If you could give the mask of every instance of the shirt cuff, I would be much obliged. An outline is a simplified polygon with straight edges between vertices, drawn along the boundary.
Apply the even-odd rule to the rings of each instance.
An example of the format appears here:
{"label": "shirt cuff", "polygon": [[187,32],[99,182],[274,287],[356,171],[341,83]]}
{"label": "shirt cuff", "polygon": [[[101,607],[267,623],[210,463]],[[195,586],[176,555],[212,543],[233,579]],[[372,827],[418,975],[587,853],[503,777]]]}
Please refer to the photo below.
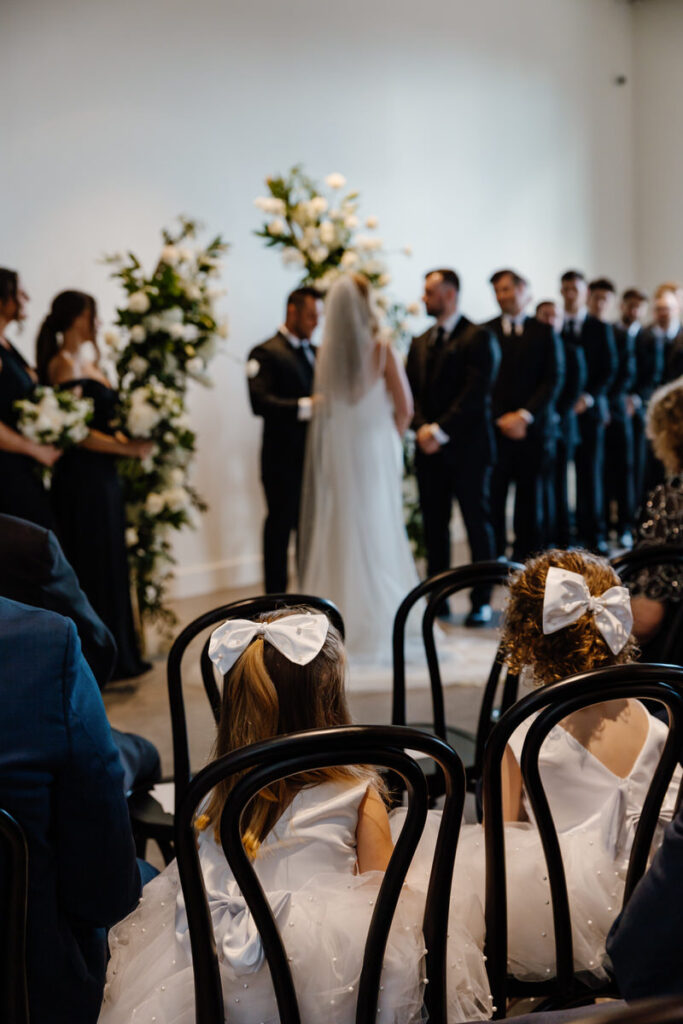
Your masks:
{"label": "shirt cuff", "polygon": [[534,422],[534,417],[532,413],[528,410],[523,408],[517,409],[517,414],[523,418],[528,426]]}
{"label": "shirt cuff", "polygon": [[592,408],[595,404],[595,400],[594,396],[588,393],[584,393],[582,397],[583,397],[586,403],[587,408]]}
{"label": "shirt cuff", "polygon": [[442,446],[450,442],[450,438],[440,426],[438,423],[433,423],[429,425],[429,430],[436,441]]}
{"label": "shirt cuff", "polygon": [[308,421],[312,419],[313,403],[311,397],[302,397],[298,399],[298,406],[297,417],[299,421]]}

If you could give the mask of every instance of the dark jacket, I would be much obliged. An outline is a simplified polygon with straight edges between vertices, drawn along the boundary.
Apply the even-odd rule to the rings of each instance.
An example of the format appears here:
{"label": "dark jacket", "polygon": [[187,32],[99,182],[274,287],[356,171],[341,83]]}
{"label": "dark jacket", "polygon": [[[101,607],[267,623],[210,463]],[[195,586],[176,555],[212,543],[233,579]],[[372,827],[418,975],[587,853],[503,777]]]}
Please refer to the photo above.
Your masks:
{"label": "dark jacket", "polygon": [[104,687],[111,677],[116,659],[116,646],[113,636],[95,612],[81,589],[73,569],[67,560],[54,534],[45,528],[12,516],[0,514],[0,596],[26,604],[67,615],[74,621],[80,638],[82,650],[100,688]]}
{"label": "dark jacket", "polygon": [[683,375],[683,327],[681,327],[675,337],[665,343],[665,382],[669,382],[674,380]]}
{"label": "dark jacket", "polygon": [[594,405],[581,415],[599,418],[606,422],[608,411],[608,393],[617,371],[617,355],[612,326],[589,314],[585,317],[579,337],[579,343],[585,354],[587,370],[585,391],[594,398]]}
{"label": "dark jacket", "polygon": [[666,365],[666,349],[664,339],[655,335],[651,328],[643,328],[637,336],[635,344],[636,362],[636,377],[634,387],[634,392],[639,395],[642,401],[640,415],[644,417],[647,405],[654,391],[663,383]]}
{"label": "dark jacket", "polygon": [[15,817],[27,835],[29,855],[27,962],[31,1024],[94,1024],[98,1016],[105,976],[106,928],[130,912],[138,900],[140,883],[117,749],[113,744],[97,684],[82,654],[74,623],[62,616],[0,598],[0,706],[0,805]]}
{"label": "dark jacket", "polygon": [[480,462],[493,462],[494,442],[491,412],[491,393],[500,360],[500,347],[491,330],[477,327],[462,315],[439,352],[434,354],[432,347],[435,331],[433,327],[412,341],[408,356],[406,369],[414,400],[415,412],[412,427],[417,430],[426,423],[436,423],[452,439],[440,449],[444,459],[455,465],[474,459]]}
{"label": "dark jacket", "polygon": [[615,421],[623,421],[627,419],[626,400],[628,395],[632,394],[636,378],[636,368],[635,337],[624,328],[619,325],[614,325],[613,329],[617,361],[617,369],[611,385],[608,390],[608,400],[611,419]]}
{"label": "dark jacket", "polygon": [[579,441],[578,425],[574,407],[579,397],[584,393],[587,376],[587,369],[584,351],[581,347],[565,338],[561,338],[565,365],[565,375],[564,382],[556,400],[556,410],[559,433],[568,448],[572,449]]}
{"label": "dark jacket", "polygon": [[249,353],[248,372],[249,396],[253,412],[264,419],[261,466],[264,479],[273,474],[288,477],[294,474],[302,475],[307,428],[307,422],[298,419],[299,398],[311,396],[313,381],[313,368],[302,350],[295,350],[279,331],[271,339],[256,347]]}
{"label": "dark jacket", "polygon": [[546,444],[553,441],[555,434],[555,403],[565,380],[564,355],[560,339],[551,327],[530,316],[525,319],[522,333],[504,336],[501,316],[485,324],[499,339],[501,350],[501,361],[492,396],[494,421],[505,413],[523,408],[534,416],[526,438]]}

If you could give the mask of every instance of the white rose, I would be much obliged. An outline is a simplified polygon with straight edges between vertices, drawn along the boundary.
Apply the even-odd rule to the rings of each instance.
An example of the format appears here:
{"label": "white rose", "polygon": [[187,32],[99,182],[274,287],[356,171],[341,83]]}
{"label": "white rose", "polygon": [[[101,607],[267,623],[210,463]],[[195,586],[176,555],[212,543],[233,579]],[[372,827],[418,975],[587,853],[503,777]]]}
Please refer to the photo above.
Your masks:
{"label": "white rose", "polygon": [[179,262],[188,262],[193,259],[194,253],[192,249],[186,246],[184,247],[179,247],[178,252]]}
{"label": "white rose", "polygon": [[181,324],[184,320],[184,313],[181,307],[177,306],[173,306],[162,311],[160,318],[164,326],[168,326],[172,324]]}
{"label": "white rose", "polygon": [[152,602],[156,599],[157,595],[157,591],[155,587],[149,584],[145,589],[145,597],[148,602]]}
{"label": "white rose", "polygon": [[174,433],[171,431],[166,431],[163,436],[163,440],[169,445],[175,443],[176,438]]}
{"label": "white rose", "polygon": [[188,505],[190,500],[189,494],[185,488],[181,486],[178,486],[165,490],[162,495],[166,507],[173,511],[180,511]]}
{"label": "white rose", "polygon": [[305,259],[300,250],[293,246],[289,246],[282,250],[282,261],[287,266],[303,266],[305,263]]}
{"label": "white rose", "polygon": [[163,329],[163,322],[157,314],[153,314],[145,317],[145,325],[149,334],[154,334]]}
{"label": "white rose", "polygon": [[175,245],[169,244],[162,249],[160,257],[160,261],[170,266],[176,265],[180,259],[180,253],[178,248]]}
{"label": "white rose", "polygon": [[315,213],[310,202],[306,201],[301,201],[293,208],[292,217],[295,221],[295,222],[303,226],[316,219]]}
{"label": "white rose", "polygon": [[192,323],[183,324],[183,340],[187,342],[194,342],[199,338],[200,332],[198,326]]}
{"label": "white rose", "polygon": [[248,379],[253,379],[259,374],[260,370],[260,363],[256,358],[252,358],[247,361],[245,369],[246,371],[246,375]]}
{"label": "white rose", "polygon": [[275,237],[278,237],[286,233],[287,227],[284,221],[280,218],[274,218],[267,226],[268,233]]}
{"label": "white rose", "polygon": [[169,335],[175,340],[182,340],[184,337],[184,325],[180,323],[173,323],[169,325],[168,330]]}
{"label": "white rose", "polygon": [[350,249],[345,251],[341,259],[341,266],[346,269],[350,269],[357,265],[359,258],[358,254],[353,250]]}
{"label": "white rose", "polygon": [[146,394],[146,388],[138,388],[131,394],[130,405],[127,420],[128,427],[133,437],[149,437],[152,431],[162,418],[162,413],[147,401]]}
{"label": "white rose", "polygon": [[326,292],[337,279],[340,276],[339,271],[335,268],[331,268],[315,282],[316,289],[322,292]]}
{"label": "white rose", "polygon": [[116,352],[120,350],[125,344],[119,332],[113,329],[104,332],[104,340],[107,345]]}
{"label": "white rose", "polygon": [[311,198],[309,204],[310,208],[314,215],[318,216],[324,214],[327,210],[329,205],[327,200],[324,196],[316,195]]}
{"label": "white rose", "polygon": [[390,274],[386,273],[380,275],[378,282],[379,287],[385,287],[389,285],[392,279]]}
{"label": "white rose", "polygon": [[129,366],[130,371],[137,377],[143,377],[149,367],[148,361],[139,355],[135,355],[130,361]]}
{"label": "white rose", "polygon": [[146,329],[140,324],[135,324],[130,331],[130,338],[132,342],[137,343],[145,342],[146,336]]}
{"label": "white rose", "polygon": [[410,257],[413,255],[413,250],[411,246],[410,245],[406,245],[402,247],[402,252],[405,256]]}
{"label": "white rose", "polygon": [[135,546],[138,542],[138,534],[137,530],[133,527],[128,527],[125,532],[125,541],[127,546],[131,547]]}
{"label": "white rose", "polygon": [[165,503],[164,499],[161,494],[152,491],[147,497],[145,503],[145,510],[148,515],[153,516],[160,514],[164,507]]}
{"label": "white rose", "polygon": [[365,225],[367,228],[372,230],[377,228],[379,224],[378,218],[374,215],[371,215],[366,218]]}
{"label": "white rose", "polygon": [[139,314],[143,314],[147,312],[150,306],[150,302],[146,292],[138,291],[129,295],[127,307],[130,312]]}
{"label": "white rose", "polygon": [[358,217],[354,214],[350,214],[344,217],[344,225],[347,229],[352,230],[358,227],[359,222]]}
{"label": "white rose", "polygon": [[341,174],[337,172],[333,172],[325,178],[325,184],[332,189],[339,189],[345,187],[347,179]]}
{"label": "white rose", "polygon": [[170,482],[176,486],[183,484],[185,478],[185,474],[183,470],[177,467],[172,469],[170,475]]}
{"label": "white rose", "polygon": [[384,311],[388,310],[389,304],[389,299],[386,294],[376,292],[373,296],[373,300],[378,307]]}
{"label": "white rose", "polygon": [[319,227],[319,236],[321,241],[324,245],[329,246],[335,242],[336,236],[336,230],[334,224],[329,220],[324,220]]}
{"label": "white rose", "polygon": [[313,247],[309,252],[310,259],[315,263],[324,263],[329,255],[329,249],[325,246]]}
{"label": "white rose", "polygon": [[199,374],[203,372],[205,368],[203,360],[200,357],[196,356],[187,361],[186,367],[187,374]]}
{"label": "white rose", "polygon": [[254,205],[263,212],[277,216],[283,216],[286,212],[286,205],[284,200],[271,196],[259,197],[254,200]]}
{"label": "white rose", "polygon": [[368,251],[375,251],[381,249],[383,244],[381,239],[376,237],[364,235],[358,235],[355,240],[355,244],[358,249]]}
{"label": "white rose", "polygon": [[419,302],[415,301],[407,305],[406,310],[409,314],[415,316],[419,315],[421,311],[421,307]]}

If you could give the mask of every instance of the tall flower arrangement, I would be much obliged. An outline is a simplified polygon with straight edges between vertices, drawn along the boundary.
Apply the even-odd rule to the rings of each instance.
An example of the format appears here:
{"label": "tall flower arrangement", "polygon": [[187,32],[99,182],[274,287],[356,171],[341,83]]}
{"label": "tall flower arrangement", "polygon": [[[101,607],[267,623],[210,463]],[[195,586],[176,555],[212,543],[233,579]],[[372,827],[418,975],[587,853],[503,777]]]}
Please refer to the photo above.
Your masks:
{"label": "tall flower arrangement", "polygon": [[[287,175],[267,177],[268,194],[254,199],[254,205],[265,215],[262,226],[254,233],[264,240],[267,247],[280,250],[284,265],[299,271],[302,285],[312,285],[324,294],[338,276],[350,272],[362,273],[371,283],[376,304],[384,313],[384,329],[399,350],[405,353],[410,340],[409,317],[419,312],[415,305],[406,306],[387,295],[386,288],[391,282],[383,239],[376,233],[380,223],[374,214],[361,219],[359,211],[359,192],[346,190],[347,180],[341,173],[331,173],[324,180],[324,187],[313,180],[297,164]],[[423,530],[414,471],[414,438],[408,435],[404,448],[404,510],[407,530],[416,558],[424,554]],[[411,256],[410,246],[403,246],[401,253]]]}
{"label": "tall flower arrangement", "polygon": [[219,235],[203,247],[195,243],[199,227],[192,219],[180,218],[176,231],[162,231],[163,244],[154,270],[148,274],[134,253],[106,258],[115,267],[112,276],[121,283],[126,299],[116,311],[116,330],[106,336],[120,381],[121,399],[121,427],[128,436],[152,440],[154,449],[146,460],[120,460],[120,469],[125,491],[129,561],[141,620],[160,620],[170,627],[176,619],[164,603],[173,565],[171,533],[195,523],[205,504],[189,482],[189,469],[197,440],[186,410],[186,394],[190,379],[210,387],[209,364],[227,336],[227,322],[219,320],[215,303],[224,292],[215,285],[221,271],[221,258],[228,247]]}

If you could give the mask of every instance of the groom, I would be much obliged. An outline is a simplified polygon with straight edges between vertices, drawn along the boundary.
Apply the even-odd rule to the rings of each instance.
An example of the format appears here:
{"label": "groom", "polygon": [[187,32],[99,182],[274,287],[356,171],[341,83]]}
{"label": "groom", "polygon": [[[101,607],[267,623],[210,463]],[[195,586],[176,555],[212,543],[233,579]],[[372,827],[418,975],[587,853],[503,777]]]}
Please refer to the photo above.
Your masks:
{"label": "groom", "polygon": [[[427,314],[435,318],[435,324],[422,335],[412,340],[406,367],[415,405],[413,427],[416,431],[416,469],[430,576],[450,567],[450,524],[453,496],[458,499],[466,530],[473,562],[494,559],[494,539],[489,510],[489,483],[494,453],[493,427],[491,413],[491,393],[500,355],[498,343],[490,330],[477,327],[459,312],[459,277],[452,269],[437,269],[426,274],[423,299]],[[476,627],[485,625],[491,620],[490,586],[473,588],[471,595],[472,607],[465,625]],[[448,609],[444,607],[442,618],[448,617]]]}
{"label": "groom", "polygon": [[263,536],[265,587],[267,593],[284,593],[287,588],[287,559],[290,533],[297,530],[307,427],[313,411],[312,387],[316,352],[310,342],[321,312],[321,301],[318,291],[308,286],[292,291],[287,300],[285,321],[272,338],[259,345],[250,352],[247,369],[250,400],[253,412],[264,419],[261,459],[261,475],[267,507]]}

